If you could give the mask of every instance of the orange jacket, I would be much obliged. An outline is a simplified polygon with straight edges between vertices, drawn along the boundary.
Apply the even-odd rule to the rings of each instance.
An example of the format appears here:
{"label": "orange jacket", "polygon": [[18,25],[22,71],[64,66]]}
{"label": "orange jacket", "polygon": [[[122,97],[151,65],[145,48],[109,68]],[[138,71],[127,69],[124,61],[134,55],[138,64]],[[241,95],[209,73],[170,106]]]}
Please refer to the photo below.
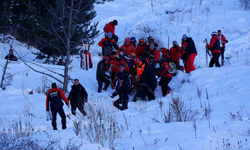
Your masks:
{"label": "orange jacket", "polygon": [[109,22],[104,28],[104,32],[109,32],[113,34],[111,35],[115,35],[115,27],[113,23],[114,22]]}
{"label": "orange jacket", "polygon": [[145,64],[140,61],[139,65],[137,67],[137,81],[140,81],[140,77],[144,70],[145,66]]}
{"label": "orange jacket", "polygon": [[171,59],[175,62],[179,62],[180,55],[181,47],[177,45],[177,47],[171,47],[170,50],[169,54]]}
{"label": "orange jacket", "polygon": [[135,50],[134,46],[132,44],[126,45],[125,44],[121,46],[118,51],[117,54],[120,55],[120,50],[124,51],[123,52],[123,54],[131,55],[131,53],[136,53]]}
{"label": "orange jacket", "polygon": [[[49,101],[57,106],[62,105],[61,97],[66,103],[67,104],[69,104],[69,102],[65,96],[62,90],[58,88],[54,89],[53,87],[52,89],[50,89],[47,95],[46,100],[46,111],[49,111]],[[54,92],[57,91],[59,92],[59,95],[55,96],[51,98],[50,99],[50,95],[49,94],[53,92]]]}

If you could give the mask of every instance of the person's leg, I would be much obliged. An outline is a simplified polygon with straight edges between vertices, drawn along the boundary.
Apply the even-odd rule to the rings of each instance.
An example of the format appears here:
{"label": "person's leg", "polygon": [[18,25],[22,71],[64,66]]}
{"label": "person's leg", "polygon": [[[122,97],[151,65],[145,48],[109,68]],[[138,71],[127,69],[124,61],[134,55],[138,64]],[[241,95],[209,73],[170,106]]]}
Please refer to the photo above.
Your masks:
{"label": "person's leg", "polygon": [[118,40],[118,37],[114,34],[113,34],[112,38],[117,44]]}
{"label": "person's leg", "polygon": [[84,104],[81,100],[78,104],[78,108],[79,110],[83,115],[84,116],[88,115],[87,114],[85,110],[84,109]]}
{"label": "person's leg", "polygon": [[100,93],[102,89],[102,80],[100,79],[97,80],[98,84],[98,93]]}
{"label": "person's leg", "polygon": [[209,67],[213,67],[213,66],[215,62],[214,57],[214,53],[213,56],[210,61],[209,66]]}
{"label": "person's leg", "polygon": [[62,128],[62,129],[66,129],[67,128],[66,125],[66,116],[64,111],[62,107],[58,107],[57,110],[61,118]]}
{"label": "person's leg", "polygon": [[223,67],[224,63],[224,56],[225,48],[223,47],[221,47],[221,64]]}
{"label": "person's leg", "polygon": [[[73,102],[70,103],[71,107],[71,113],[76,116],[76,104]],[[71,101],[72,101],[72,100],[71,99]]]}
{"label": "person's leg", "polygon": [[216,53],[215,56],[214,60],[215,58],[215,63],[216,67],[221,67],[219,61],[220,53]]}
{"label": "person's leg", "polygon": [[102,89],[106,91],[109,85],[110,85],[110,81],[108,79],[104,78],[103,81],[105,84],[104,88]]}
{"label": "person's leg", "polygon": [[172,77],[164,77],[162,81],[162,91],[163,97],[167,95],[168,94],[167,90],[168,92],[168,85],[172,79]]}
{"label": "person's leg", "polygon": [[117,99],[117,100],[113,102],[113,106],[114,106],[119,109],[121,110],[122,108],[119,104],[123,103],[122,102],[122,95],[119,95],[119,99]]}
{"label": "person's leg", "polygon": [[57,126],[56,119],[57,112],[56,108],[52,107],[51,106],[52,120],[52,124],[53,130],[57,130]]}
{"label": "person's leg", "polygon": [[128,109],[128,101],[129,99],[128,92],[125,92],[121,95],[123,95],[122,100],[122,110]]}
{"label": "person's leg", "polygon": [[195,70],[194,62],[196,55],[197,54],[193,53],[191,54],[190,54],[188,58],[186,63],[187,67],[186,69],[186,73],[190,73],[191,71]]}

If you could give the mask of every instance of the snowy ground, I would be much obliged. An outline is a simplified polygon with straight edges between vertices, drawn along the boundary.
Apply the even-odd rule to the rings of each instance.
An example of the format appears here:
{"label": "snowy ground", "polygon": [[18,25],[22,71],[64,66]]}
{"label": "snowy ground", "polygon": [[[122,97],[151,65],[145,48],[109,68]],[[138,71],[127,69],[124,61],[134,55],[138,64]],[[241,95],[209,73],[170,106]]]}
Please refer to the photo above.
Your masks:
{"label": "snowy ground", "polygon": [[[200,0],[172,0],[168,1],[162,0],[153,0],[153,10],[149,0],[117,0],[96,6],[97,16],[94,21],[100,21],[99,26],[100,31],[106,23],[116,18],[119,24],[115,30],[120,39],[120,47],[124,38],[129,35],[141,35],[136,28],[140,26],[149,27],[156,30],[153,36],[158,37],[167,48],[167,38],[169,34],[172,40],[176,40],[180,43],[181,36],[185,33],[192,37],[197,45],[198,53],[195,62],[197,70],[188,75],[181,72],[172,81],[170,85],[174,94],[161,98],[160,86],[156,90],[156,100],[151,102],[138,101],[137,103],[129,102],[129,109],[121,112],[112,106],[113,99],[109,97],[114,90],[109,89],[105,92],[97,93],[97,83],[95,77],[96,65],[100,59],[96,54],[101,51],[97,44],[103,37],[102,35],[96,39],[96,43],[92,47],[94,68],[86,72],[79,69],[79,59],[75,55],[71,66],[75,66],[70,71],[71,78],[78,78],[89,94],[89,103],[86,108],[90,115],[91,107],[101,112],[102,120],[106,134],[102,132],[96,134],[116,137],[112,146],[116,149],[149,149],[176,150],[180,149],[191,150],[238,149],[250,149],[248,142],[250,134],[250,105],[249,101],[250,93],[249,77],[250,71],[250,46],[249,42],[250,36],[250,11],[244,11],[238,5],[238,0],[204,0],[200,6]],[[51,137],[61,139],[59,143],[63,147],[71,138],[76,143],[81,144],[81,149],[108,149],[112,143],[112,138],[93,143],[86,133],[93,124],[93,117],[84,118],[79,115],[67,120],[67,130],[53,131],[50,122],[45,119],[45,95],[36,92],[32,95],[28,94],[31,90],[42,89],[43,85],[50,86],[52,79],[31,70],[20,61],[9,64],[7,73],[15,74],[10,86],[4,91],[0,91],[0,108],[0,129],[7,127],[16,121],[29,122],[38,133],[32,137],[43,140],[51,140],[46,136],[51,134]],[[205,68],[205,53],[203,40],[210,37],[210,32],[220,29],[229,41],[226,50],[226,55],[232,57],[223,68]],[[169,110],[169,103],[172,97],[179,96],[184,101],[187,109],[197,110],[199,113],[194,121],[164,123],[164,116]],[[13,47],[28,61],[32,61],[35,57],[23,44],[16,41]],[[45,68],[51,69],[58,72],[63,73],[63,67],[41,64],[45,69],[31,63],[30,65],[38,70],[49,73]],[[76,136],[73,122],[83,120],[83,126],[80,135]],[[208,102],[212,111],[210,118],[210,129],[208,119],[204,115],[205,106],[208,107]],[[1,58],[6,55],[4,47],[8,50],[8,45],[0,43],[1,49]],[[177,8],[180,12],[170,15],[165,13],[165,10],[174,12]],[[200,99],[197,93],[197,86],[201,92]],[[6,60],[0,59],[0,64],[4,65]],[[66,114],[70,114],[70,110],[65,107]],[[58,118],[58,127],[60,130],[60,119]],[[163,107],[158,106],[163,101]],[[100,129],[102,126],[94,126]]]}

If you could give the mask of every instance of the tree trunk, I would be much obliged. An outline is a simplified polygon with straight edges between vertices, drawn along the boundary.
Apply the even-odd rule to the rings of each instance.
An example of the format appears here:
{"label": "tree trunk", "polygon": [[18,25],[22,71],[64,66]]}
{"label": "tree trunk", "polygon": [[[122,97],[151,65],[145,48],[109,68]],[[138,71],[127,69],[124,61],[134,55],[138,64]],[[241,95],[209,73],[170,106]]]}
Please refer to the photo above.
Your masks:
{"label": "tree trunk", "polygon": [[1,87],[4,91],[4,89],[3,83],[5,75],[7,68],[7,67],[9,60],[9,54],[8,57],[6,61],[5,67],[4,68],[2,77],[1,82]]}
{"label": "tree trunk", "polygon": [[[67,92],[68,82],[69,77],[68,76],[68,72],[69,68],[68,70],[69,66],[68,68],[69,64],[69,62],[70,58],[69,60],[70,52],[71,51],[67,50],[67,54],[65,63],[64,76],[63,91],[65,94]],[[69,38],[68,41],[70,41]],[[69,46],[68,47],[69,49]]]}

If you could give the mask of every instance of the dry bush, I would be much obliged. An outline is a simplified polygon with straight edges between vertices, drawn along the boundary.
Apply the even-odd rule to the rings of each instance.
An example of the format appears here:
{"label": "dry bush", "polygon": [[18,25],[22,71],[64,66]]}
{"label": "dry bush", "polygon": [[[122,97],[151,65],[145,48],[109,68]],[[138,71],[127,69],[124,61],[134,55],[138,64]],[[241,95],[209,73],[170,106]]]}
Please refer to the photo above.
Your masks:
{"label": "dry bush", "polygon": [[92,143],[97,143],[103,146],[104,146],[107,141],[110,149],[114,149],[114,143],[115,139],[121,138],[123,137],[124,127],[120,124],[119,124],[115,115],[107,115],[111,113],[106,110],[110,110],[108,108],[104,108],[103,105],[95,105],[89,102],[88,102],[85,108],[86,108],[87,113],[89,118],[88,119],[88,124],[83,125],[84,131],[84,132],[88,138],[88,140]]}

